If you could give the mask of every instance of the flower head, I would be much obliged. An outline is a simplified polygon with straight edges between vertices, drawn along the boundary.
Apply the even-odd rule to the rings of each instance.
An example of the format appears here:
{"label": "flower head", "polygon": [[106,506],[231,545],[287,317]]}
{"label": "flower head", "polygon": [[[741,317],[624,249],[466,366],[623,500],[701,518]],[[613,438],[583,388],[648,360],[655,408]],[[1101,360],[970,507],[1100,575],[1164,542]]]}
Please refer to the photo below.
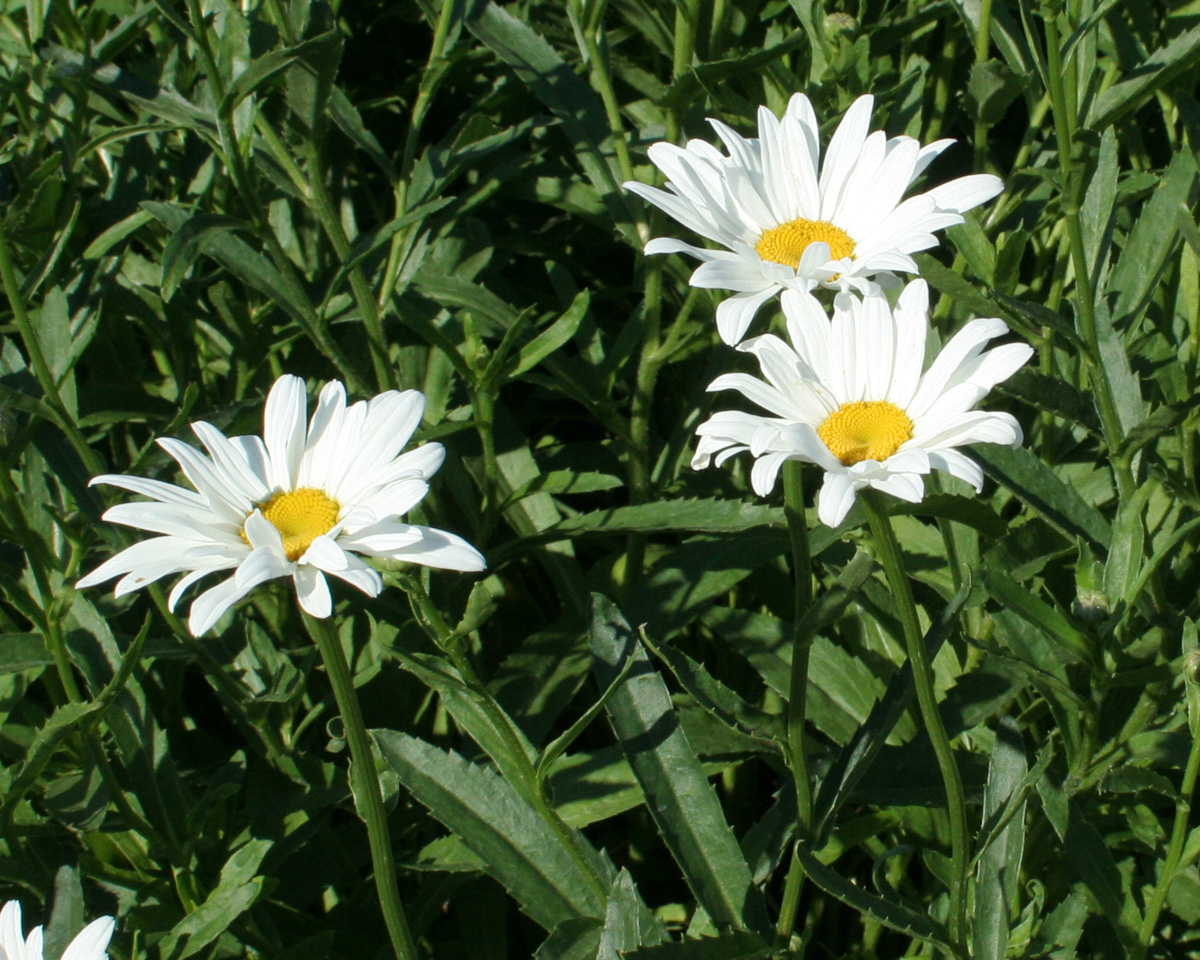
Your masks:
{"label": "flower head", "polygon": [[757,357],[764,379],[741,373],[723,374],[710,384],[709,391],[734,389],[774,415],[769,417],[734,411],[717,412],[697,429],[700,440],[691,466],[702,468],[748,449],[755,458],[751,478],[754,491],[763,497],[771,491],[783,462],[792,459],[818,464],[826,473],[817,504],[820,521],[831,527],[841,524],[861,488],[871,487],[913,503],[923,499],[923,475],[937,468],[982,489],[983,470],[956,448],[982,441],[1019,446],[1023,431],[1011,414],[972,410],[994,385],[1008,378],[1030,358],[1033,348],[1019,342],[983,350],[988,341],[1009,331],[1002,319],[973,319],[947,343],[927,370],[923,370],[928,323],[928,288],[920,279],[903,288],[894,310],[882,293],[836,296],[832,321],[812,296],[786,291],[782,300],[790,344],[771,334],[749,339],[737,348]]}
{"label": "flower head", "polygon": [[189,628],[195,636],[209,630],[230,606],[266,580],[291,575],[303,610],[316,617],[328,617],[333,609],[326,574],[342,579],[373,597],[382,589],[382,577],[355,554],[465,571],[485,569],[484,557],[460,536],[400,520],[427,494],[429,478],[445,459],[442,444],[431,442],[406,453],[400,453],[421,420],[426,399],[418,390],[390,391],[347,407],[344,386],[335,380],[325,385],[309,422],[304,382],[287,374],[274,383],[265,404],[263,436],[228,437],[205,421],[191,424],[207,455],[173,438],[157,441],[177,462],[195,490],[141,477],[114,475],[95,476],[91,484],[111,484],[151,498],[153,502],[122,503],[105,512],[104,519],[160,534],[123,550],[81,579],[77,586],[88,587],[121,575],[114,592],[118,597],[172,574],[186,572],[170,591],[169,606],[172,611],[185,589],[211,572],[234,570],[234,575],[199,595],[190,606]]}
{"label": "flower head", "polygon": [[[36,926],[26,939],[22,932],[21,906],[17,900],[6,902],[0,912],[0,958],[7,960],[43,960],[43,927]],[[105,916],[94,921],[87,926],[75,937],[62,954],[61,960],[105,960],[108,956],[106,950],[114,929],[113,917]]]}
{"label": "flower head", "polygon": [[759,139],[745,139],[716,119],[709,120],[729,151],[728,157],[706,141],[691,140],[685,149],[663,141],[649,147],[649,157],[668,178],[666,191],[633,181],[623,185],[706,239],[728,249],[709,250],[672,238],[656,238],[645,245],[646,254],[683,252],[703,261],[690,278],[692,286],[736,291],[717,308],[718,331],[727,344],[739,343],[761,305],[784,288],[807,292],[818,286],[868,292],[873,277],[893,282],[892,271],[919,272],[910,254],[935,246],[934,232],[963,222],[963,213],[1001,193],[1003,183],[993,175],[964,176],[902,201],[906,189],[953,140],[939,140],[925,147],[908,135],[888,139],[882,131],[869,132],[874,97],[860,96],[844,115],[822,159],[817,119],[806,96],[795,94],[781,120],[765,107],[758,109]]}

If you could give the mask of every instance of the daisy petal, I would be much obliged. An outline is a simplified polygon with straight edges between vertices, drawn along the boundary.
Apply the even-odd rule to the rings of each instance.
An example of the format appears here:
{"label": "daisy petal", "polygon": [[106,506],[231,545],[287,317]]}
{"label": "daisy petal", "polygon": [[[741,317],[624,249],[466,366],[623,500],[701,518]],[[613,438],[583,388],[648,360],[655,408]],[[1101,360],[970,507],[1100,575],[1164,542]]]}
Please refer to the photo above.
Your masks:
{"label": "daisy petal", "polygon": [[322,572],[314,566],[303,564],[296,566],[292,574],[299,603],[303,610],[311,616],[320,619],[328,618],[332,613],[332,599],[327,580]]}
{"label": "daisy petal", "polygon": [[73,939],[61,956],[61,960],[102,960],[107,956],[106,950],[112,936],[115,924],[114,918],[106,916],[91,922]]}
{"label": "daisy petal", "polygon": [[755,293],[741,293],[722,301],[717,307],[716,316],[718,331],[723,341],[729,345],[736,345],[743,338],[759,308],[776,293],[776,288],[768,288]]}

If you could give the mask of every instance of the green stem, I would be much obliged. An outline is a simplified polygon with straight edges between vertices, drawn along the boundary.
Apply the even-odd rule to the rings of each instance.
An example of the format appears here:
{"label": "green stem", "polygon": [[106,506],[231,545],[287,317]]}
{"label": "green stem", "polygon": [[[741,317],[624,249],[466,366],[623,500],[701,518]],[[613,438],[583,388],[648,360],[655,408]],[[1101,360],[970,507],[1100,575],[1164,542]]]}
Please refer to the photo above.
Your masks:
{"label": "green stem", "polygon": [[[394,386],[391,366],[388,361],[388,349],[383,335],[382,322],[374,295],[360,265],[349,269],[351,290],[363,320],[378,388],[382,391]],[[352,249],[324,180],[324,168],[316,143],[309,143],[308,150],[309,184],[316,214],[340,261],[344,264],[352,258]]]}
{"label": "green stem", "polygon": [[1192,798],[1195,790],[1197,777],[1200,772],[1200,739],[1194,726],[1191,727],[1192,741],[1178,800],[1166,859],[1145,913],[1139,936],[1137,957],[1144,956],[1153,936],[1170,887],[1176,876],[1187,836]]}
{"label": "green stem", "polygon": [[696,37],[702,4],[700,0],[685,0],[684,4],[676,4],[676,11],[672,77],[677,79],[690,69],[695,52]]}
{"label": "green stem", "polygon": [[[394,190],[394,207],[397,220],[409,211],[409,181],[416,154],[420,131],[440,81],[445,72],[442,66],[447,39],[455,6],[455,0],[443,0],[435,27],[429,56],[424,69],[406,133],[401,162]],[[414,233],[419,227],[419,223],[400,231],[392,237],[377,306],[381,312],[387,309],[398,279],[401,265],[409,249]]]}
{"label": "green stem", "polygon": [[31,365],[48,404],[59,419],[58,425],[63,431],[88,472],[94,475],[101,472],[102,468],[98,459],[87,443],[74,419],[67,410],[61,398],[56,381],[47,363],[38,339],[27,314],[6,239],[0,232],[0,279],[11,308],[17,329],[30,360]]}
{"label": "green stem", "polygon": [[[646,281],[643,308],[646,326],[631,403],[629,429],[629,480],[631,505],[648,502],[650,494],[651,469],[650,454],[650,418],[654,389],[661,364],[660,347],[662,278],[662,266],[660,257],[644,261],[646,268]],[[640,579],[643,567],[646,539],[644,534],[633,533],[629,538],[626,557],[625,582],[632,585]]]}
{"label": "green stem", "polygon": [[469,396],[473,407],[483,455],[484,487],[482,509],[481,535],[477,542],[481,548],[485,547],[495,528],[500,513],[499,509],[502,498],[500,483],[500,472],[496,455],[494,424],[496,398],[489,383],[484,383],[478,388],[469,390]]}
{"label": "green stem", "polygon": [[951,83],[951,76],[957,56],[958,33],[947,27],[944,43],[935,62],[934,104],[930,114],[930,121],[927,132],[928,139],[932,141],[940,138],[944,118],[949,115],[948,107],[952,90]]}
{"label": "green stem", "polygon": [[381,908],[395,955],[399,960],[417,960],[417,951],[401,902],[387,819],[370,741],[349,667],[333,622],[328,619],[316,619],[304,613],[303,618],[308,632],[320,652],[339,709],[350,754],[349,779],[356,809],[366,826],[377,891]]}
{"label": "green stem", "polygon": [[[786,718],[788,749],[796,795],[797,809],[796,843],[810,840],[812,813],[812,789],[804,734],[809,660],[812,637],[804,619],[812,603],[812,567],[803,489],[803,465],[798,461],[787,461],[783,467],[784,501],[792,552],[794,585],[793,636],[788,704]],[[784,948],[791,939],[805,873],[794,855],[786,880],[777,929],[777,944]]]}
{"label": "green stem", "polygon": [[1047,58],[1047,77],[1056,133],[1063,193],[1061,203],[1068,234],[1074,276],[1080,333],[1088,349],[1086,360],[1091,378],[1095,386],[1095,394],[1106,442],[1112,456],[1121,500],[1125,501],[1136,490],[1128,456],[1118,454],[1124,434],[1116,406],[1112,385],[1102,362],[1096,325],[1090,275],[1079,216],[1079,196],[1083,188],[1083,171],[1076,168],[1072,162],[1074,112],[1068,103],[1064,86],[1059,35],[1055,15],[1049,14],[1044,17]]}
{"label": "green stem", "polygon": [[867,489],[860,495],[865,507],[876,552],[888,580],[902,625],[921,716],[935,753],[946,793],[952,855],[949,928],[951,943],[956,951],[963,952],[968,871],[970,860],[965,796],[960,773],[938,708],[932,671],[911,588],[903,563],[902,555],[881,494]]}
{"label": "green stem", "polygon": [[619,168],[624,179],[628,181],[635,178],[619,104],[613,85],[611,71],[607,55],[607,44],[600,41],[604,36],[602,21],[596,24],[593,30],[589,24],[582,24],[582,36],[586,54],[592,65],[592,76],[602,100],[611,132]]}
{"label": "green stem", "polygon": [[[993,0],[982,0],[980,15],[980,24],[975,40],[975,59],[978,64],[982,64],[988,59],[990,34],[990,24]],[[975,125],[974,139],[975,169],[981,172],[986,169],[987,142],[989,125],[981,121],[977,121]]]}

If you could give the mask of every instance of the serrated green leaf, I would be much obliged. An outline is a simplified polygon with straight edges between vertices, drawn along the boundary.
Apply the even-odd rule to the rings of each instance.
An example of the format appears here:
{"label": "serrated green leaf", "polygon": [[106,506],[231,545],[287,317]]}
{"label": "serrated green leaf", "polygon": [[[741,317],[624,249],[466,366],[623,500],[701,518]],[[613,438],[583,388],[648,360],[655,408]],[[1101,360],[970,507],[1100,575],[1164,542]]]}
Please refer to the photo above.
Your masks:
{"label": "serrated green leaf", "polygon": [[606,688],[630,656],[640,661],[607,701],[606,708],[611,722],[647,798],[647,806],[692,891],[715,922],[738,929],[767,929],[765,906],[725,817],[716,795],[680,726],[665,685],[654,671],[635,634],[612,602],[594,594],[590,637],[597,679]]}
{"label": "serrated green leaf", "polygon": [[1121,503],[1114,525],[1110,551],[1104,566],[1103,591],[1111,600],[1128,602],[1130,592],[1137,581],[1143,559],[1145,535],[1143,517],[1149,497],[1157,490],[1157,484],[1147,483],[1139,487],[1130,498]]}
{"label": "serrated green leaf", "polygon": [[[469,687],[451,663],[442,657],[394,649],[393,653],[403,667],[439,693],[446,708],[462,728],[483,749],[512,784],[521,789],[526,800],[532,800],[531,793],[539,788],[529,780],[527,774],[537,755],[515,725],[507,724],[510,729],[504,730],[505,719],[488,710],[477,693]],[[524,751],[524,758],[517,754],[517,750]]]}
{"label": "serrated green leaf", "polygon": [[651,652],[666,664],[688,694],[696,700],[699,706],[726,724],[758,738],[767,737],[769,745],[773,748],[784,739],[782,717],[768,714],[748,703],[734,691],[715,678],[700,664],[681,651],[668,645],[658,646],[648,642]]}
{"label": "serrated green leaf", "polygon": [[60,705],[38,730],[26,751],[23,761],[14,769],[5,770],[4,794],[0,806],[0,824],[9,824],[16,805],[24,795],[35,783],[63,739],[88,717],[101,711],[101,704],[89,702]]}
{"label": "serrated green leaf", "polygon": [[1071,800],[1069,804],[1069,818],[1064,844],[1064,853],[1075,870],[1099,903],[1102,915],[1112,926],[1119,938],[1128,945],[1135,942],[1140,919],[1138,908],[1123,892],[1120,872],[1109,848],[1100,834],[1085,818],[1078,804]]}
{"label": "serrated green leaf", "polygon": [[[1197,176],[1197,163],[1190,151],[1181,151],[1176,153],[1156,189],[1146,202],[1110,275],[1107,293],[1117,295],[1111,311],[1115,326],[1124,334],[1136,332],[1140,324],[1140,317],[1153,296],[1176,240],[1177,226],[1175,213],[1181,203],[1187,203]],[[1200,38],[1200,27],[1195,31]],[[1196,50],[1200,56],[1200,43]]]}
{"label": "serrated green leaf", "polygon": [[214,243],[221,235],[237,230],[249,230],[248,225],[230,217],[214,214],[196,214],[185,221],[174,231],[163,252],[162,263],[163,278],[160,289],[164,300],[169,302],[187,273],[201,254],[208,254],[215,249]]}
{"label": "serrated green leaf", "polygon": [[968,82],[966,104],[975,121],[991,126],[1001,119],[1011,103],[1022,93],[1025,86],[1023,79],[1016,74],[1003,61],[990,59],[973,63]]}
{"label": "serrated green leaf", "polygon": [[[972,957],[978,960],[1005,960],[1008,954],[1010,909],[1017,893],[1024,849],[1025,827],[1023,814],[1017,813],[978,858],[976,873],[975,897],[971,923]],[[1019,728],[1010,717],[1004,716],[998,725],[984,793],[983,808],[984,823],[1001,812],[1014,792],[1018,790],[1027,771],[1027,762]]]}
{"label": "serrated green leaf", "polygon": [[804,869],[806,875],[816,886],[854,909],[886,926],[951,952],[946,932],[940,924],[904,905],[870,893],[852,883],[817,859],[806,843],[796,844],[796,855]]}
{"label": "serrated green leaf", "polygon": [[624,954],[624,960],[762,960],[772,954],[771,946],[761,937],[748,931],[734,931],[720,936],[689,939],[643,948]]}
{"label": "serrated green leaf", "polygon": [[[485,863],[487,872],[506,887],[527,914],[548,931],[567,920],[604,917],[606,882],[580,865],[546,823],[505,780],[487,767],[479,766],[399,731],[373,730],[383,756],[399,776],[406,789]],[[572,840],[588,860],[599,859],[582,836],[571,830]]]}
{"label": "serrated green leaf", "polygon": [[1027,368],[1019,371],[1011,378],[997,388],[1000,393],[1032,404],[1040,409],[1057,415],[1072,423],[1082,426],[1095,434],[1100,434],[1100,429],[1093,401],[1088,395],[1060,377],[1045,375]]}
{"label": "serrated green leaf", "polygon": [[603,105],[589,87],[574,73],[545,40],[524,23],[491,1],[477,6],[465,23],[471,33],[511,67],[534,94],[558,118],[571,141],[579,161],[613,221],[629,232],[632,239],[637,240],[632,228],[635,219],[619,185],[609,148],[605,146],[608,134]]}
{"label": "serrated green leaf", "polygon": [[569,308],[549,327],[540,333],[520,350],[511,368],[505,371],[505,381],[511,381],[516,379],[539,363],[570,340],[587,314],[590,303],[590,294],[586,289],[579,292]]}
{"label": "serrated green leaf", "polygon": [[1100,289],[1100,279],[1103,265],[1101,260],[1107,258],[1108,247],[1111,242],[1109,231],[1117,193],[1118,171],[1117,142],[1115,130],[1107,127],[1102,136],[1097,167],[1088,185],[1080,212],[1080,223],[1085,253],[1093,289]]}
{"label": "serrated green leaf", "polygon": [[1149,791],[1159,794],[1177,802],[1184,802],[1172,782],[1165,776],[1145,767],[1126,764],[1109,771],[1100,782],[1099,789],[1104,792],[1113,793],[1136,793],[1142,791]]}
{"label": "serrated green leaf", "polygon": [[1071,539],[1082,536],[1097,546],[1107,548],[1112,531],[1102,515],[1086,503],[1076,490],[1061,479],[1026,448],[1013,449],[993,444],[981,444],[972,447],[972,456],[981,463],[988,475],[1009,488],[1040,516]]}
{"label": "serrated green leaf", "polygon": [[1165,87],[1181,74],[1190,69],[1200,60],[1200,26],[1196,26],[1176,36],[1164,47],[1157,50],[1133,71],[1134,75],[1111,86],[1097,100],[1084,121],[1092,130],[1101,131],[1137,109],[1156,91]]}
{"label": "serrated green leaf", "polygon": [[[271,263],[245,243],[232,236],[225,230],[207,234],[202,252],[212,257],[239,279],[267,296],[302,322],[308,322],[312,316],[312,305],[303,291],[295,289]],[[184,210],[167,204],[146,201],[141,205],[173,233],[182,229],[191,218]]]}
{"label": "serrated green leaf", "polygon": [[218,887],[208,899],[175,926],[158,945],[158,951],[163,960],[184,960],[201,952],[226,931],[231,922],[251,907],[262,893],[263,881],[261,877],[249,882],[226,887]]}
{"label": "serrated green leaf", "polygon": [[297,44],[271,51],[252,61],[245,70],[241,71],[229,86],[220,105],[221,112],[231,113],[249,96],[264,84],[295,62],[308,57],[329,58],[334,50],[341,46],[341,39],[337,31],[331,30]]}
{"label": "serrated green leaf", "polygon": [[1097,658],[1096,642],[1067,620],[1065,616],[1035,595],[996,564],[984,562],[981,572],[981,578],[990,595],[1008,610],[1012,611],[1041,631],[1053,644],[1065,663],[1079,662],[1095,666]]}
{"label": "serrated green leaf", "polygon": [[83,929],[89,919],[86,915],[79,867],[63,865],[56,871],[54,885],[54,901],[50,919],[45,929],[45,953],[51,957],[60,957],[76,934]]}

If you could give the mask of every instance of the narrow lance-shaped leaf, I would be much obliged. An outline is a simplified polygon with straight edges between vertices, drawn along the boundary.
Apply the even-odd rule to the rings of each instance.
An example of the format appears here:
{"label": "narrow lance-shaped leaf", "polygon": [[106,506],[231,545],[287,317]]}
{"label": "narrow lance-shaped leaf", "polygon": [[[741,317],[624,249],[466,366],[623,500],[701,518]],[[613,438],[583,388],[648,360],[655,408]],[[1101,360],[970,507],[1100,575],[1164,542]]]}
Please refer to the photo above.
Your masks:
{"label": "narrow lance-shaped leaf", "polygon": [[992,444],[980,444],[972,448],[972,457],[980,462],[987,474],[1013,491],[1033,510],[1070,538],[1081,535],[1096,545],[1107,548],[1112,530],[1100,512],[1088,505],[1074,488],[1070,486],[1025,448],[1012,449]]}
{"label": "narrow lance-shaped leaf", "polygon": [[[549,931],[564,921],[582,918],[602,919],[605,913],[604,887],[608,881],[599,876],[599,855],[592,851],[590,859],[597,861],[595,872],[582,866],[538,814],[506,781],[488,767],[478,765],[396,730],[376,730],[372,732],[384,758],[408,790],[487,865],[488,873],[505,886],[529,916]],[[573,841],[582,852],[588,842],[572,830]]]}
{"label": "narrow lance-shaped leaf", "polygon": [[607,687],[630,656],[639,662],[611,695],[606,705],[611,723],[647,798],[647,805],[668,847],[701,905],[717,924],[738,929],[766,929],[765,907],[714,791],[680,725],[664,682],[655,672],[636,635],[613,604],[604,597],[593,595],[590,637],[596,675],[602,687]]}
{"label": "narrow lance-shaped leaf", "polygon": [[[976,872],[975,903],[972,922],[973,957],[977,960],[1005,960],[1008,951],[1010,906],[1017,890],[1025,836],[1024,818],[1019,812],[996,837],[979,859]],[[1002,811],[1010,795],[1018,788],[1028,766],[1020,732],[1013,720],[1006,716],[1001,718],[992,754],[984,797],[984,823]]]}

